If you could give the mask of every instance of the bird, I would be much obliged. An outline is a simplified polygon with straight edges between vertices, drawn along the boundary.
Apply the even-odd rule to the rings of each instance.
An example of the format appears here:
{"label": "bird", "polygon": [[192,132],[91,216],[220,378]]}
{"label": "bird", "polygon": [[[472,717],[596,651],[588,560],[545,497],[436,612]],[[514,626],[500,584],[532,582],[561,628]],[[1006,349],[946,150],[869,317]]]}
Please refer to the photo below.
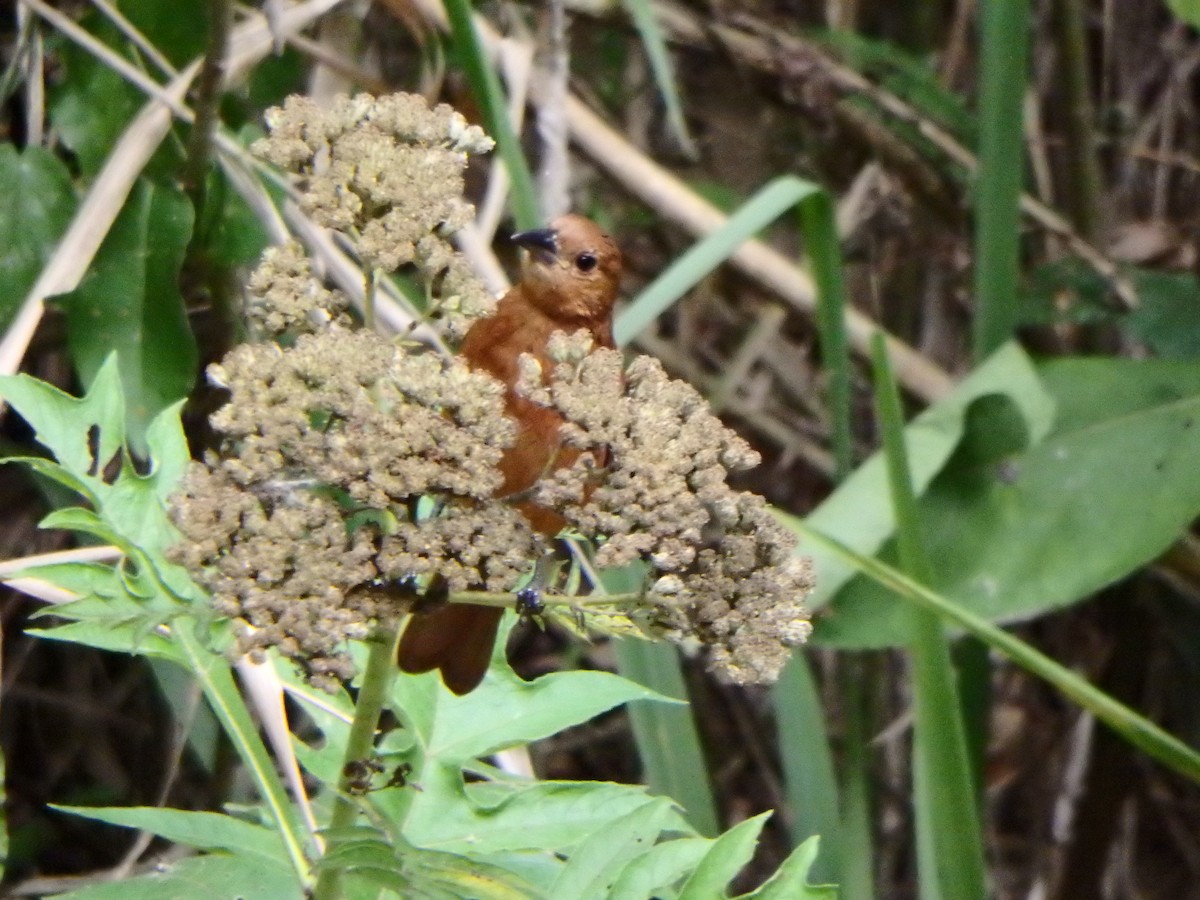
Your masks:
{"label": "bird", "polygon": [[[511,499],[535,530],[552,540],[566,523],[560,513],[518,496],[531,489],[542,476],[576,462],[583,451],[565,445],[559,432],[564,420],[556,410],[541,406],[517,393],[521,354],[529,353],[540,363],[545,378],[554,368],[546,347],[553,332],[588,330],[596,347],[615,348],[612,325],[623,263],[617,244],[592,220],[574,213],[555,218],[548,227],[514,233],[512,241],[527,251],[519,281],[500,299],[493,313],[472,323],[458,351],[471,369],[491,374],[505,385],[505,412],[516,424],[515,442],[504,451],[498,465],[503,480],[494,497]],[[415,674],[439,669],[444,685],[457,695],[467,694],[480,684],[488,667],[503,612],[502,608],[458,603],[445,603],[411,615],[398,643],[397,660],[400,670]]]}

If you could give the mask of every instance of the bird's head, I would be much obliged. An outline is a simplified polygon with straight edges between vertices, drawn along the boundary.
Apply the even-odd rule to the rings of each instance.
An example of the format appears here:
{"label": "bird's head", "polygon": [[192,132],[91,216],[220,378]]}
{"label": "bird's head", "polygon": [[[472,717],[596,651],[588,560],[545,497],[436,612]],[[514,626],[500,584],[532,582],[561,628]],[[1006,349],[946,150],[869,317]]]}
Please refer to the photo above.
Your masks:
{"label": "bird's head", "polygon": [[618,294],[622,263],[621,254],[613,240],[593,221],[579,215],[569,214],[555,219],[548,228],[521,232],[513,235],[513,241],[527,250],[529,255],[523,269],[522,285],[532,302],[548,316],[565,324],[596,319],[610,315]]}

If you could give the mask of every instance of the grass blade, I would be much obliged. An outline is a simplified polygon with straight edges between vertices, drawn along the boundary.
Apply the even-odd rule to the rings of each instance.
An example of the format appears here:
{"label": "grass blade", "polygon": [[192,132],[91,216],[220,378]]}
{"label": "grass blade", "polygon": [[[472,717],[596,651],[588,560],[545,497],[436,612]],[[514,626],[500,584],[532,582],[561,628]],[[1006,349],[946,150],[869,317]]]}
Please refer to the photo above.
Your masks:
{"label": "grass blade", "polygon": [[[628,707],[635,737],[644,768],[644,778],[651,792],[670,797],[683,807],[691,824],[704,836],[714,837],[720,833],[719,820],[708,777],[708,770],[690,707],[653,703],[633,703]],[[625,639],[614,642],[619,671],[623,676],[668,696],[684,700],[687,694],[675,647],[634,639]]]}
{"label": "grass blade", "polygon": [[533,229],[543,224],[532,176],[517,136],[508,117],[503,91],[498,76],[489,61],[474,25],[470,0],[446,0],[445,6],[455,47],[472,92],[482,111],[488,133],[493,137],[512,184],[511,204],[518,230]]}
{"label": "grass blade", "polygon": [[[917,818],[918,863],[922,897],[959,898],[984,897],[985,889],[982,837],[952,661],[942,623],[934,613],[917,609],[916,636],[910,648],[914,699],[914,802]],[[897,541],[902,565],[920,581],[930,581],[931,569],[921,543],[917,509],[907,457],[899,395],[881,335],[874,337],[872,350],[878,413],[897,524]]]}
{"label": "grass blade", "polygon": [[301,884],[307,884],[310,876],[309,864],[304,851],[307,839],[295,816],[285,788],[259,736],[257,728],[238,691],[225,656],[202,647],[193,632],[196,623],[181,619],[173,627],[172,636],[187,658],[190,667],[229,740],[233,744],[255,783],[283,841],[289,858]]}
{"label": "grass blade", "polygon": [[1073,671],[1063,666],[1013,635],[881,561],[861,555],[840,542],[810,527],[802,519],[787,517],[787,523],[806,539],[820,544],[843,559],[857,570],[919,607],[935,613],[946,622],[973,635],[1026,670],[1042,678],[1140,750],[1181,775],[1200,784],[1200,753],[1136,712],[1095,687]]}
{"label": "grass blade", "polygon": [[1017,290],[1020,262],[1020,200],[1024,174],[1023,101],[1026,84],[1026,62],[1030,17],[1029,0],[998,0],[982,4],[981,86],[979,95],[980,129],[979,166],[975,196],[975,293],[974,350],[976,359],[985,358],[1011,336],[1018,319]]}
{"label": "grass blade", "polygon": [[679,92],[665,38],[648,0],[623,0],[623,5],[633,22],[647,54],[647,58],[665,108],[667,122],[675,136],[681,150],[691,159],[697,158],[697,151],[686,124]]}
{"label": "grass blade", "polygon": [[815,184],[793,176],[784,176],[773,180],[757,192],[731,216],[723,226],[694,245],[670,266],[619,314],[613,331],[618,345],[624,346],[709,274],[728,260],[741,244],[792,208],[819,194],[821,189]]}
{"label": "grass blade", "polygon": [[818,691],[807,658],[796,653],[772,691],[784,779],[791,816],[790,835],[793,846],[798,846],[811,836],[820,835],[822,851],[814,863],[812,878],[817,883],[836,882],[846,857],[841,845],[839,822],[839,792],[825,726],[825,718]]}

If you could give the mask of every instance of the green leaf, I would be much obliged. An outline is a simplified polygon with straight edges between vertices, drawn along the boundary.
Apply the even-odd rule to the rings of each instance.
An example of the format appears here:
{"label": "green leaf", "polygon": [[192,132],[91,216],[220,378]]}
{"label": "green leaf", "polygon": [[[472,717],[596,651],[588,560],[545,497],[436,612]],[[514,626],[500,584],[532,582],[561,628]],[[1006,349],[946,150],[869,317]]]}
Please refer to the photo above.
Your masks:
{"label": "green leaf", "polygon": [[720,228],[699,241],[675,261],[621,311],[614,323],[614,336],[618,346],[624,346],[715,269],[729,259],[744,242],[764,227],[799,205],[810,202],[822,192],[820,185],[791,175],[775,178],[749,198]]}
{"label": "green leaf", "polygon": [[801,523],[800,528],[810,541],[824,544],[842,555],[859,570],[887,587],[896,594],[921,608],[935,612],[947,622],[966,631],[1027,670],[1047,680],[1065,695],[1091,713],[1134,746],[1188,778],[1200,783],[1200,754],[1193,748],[1090,684],[1078,674],[1056,662],[1006,631],[913,580],[901,572],[876,559],[861,555]]}
{"label": "green leaf", "polygon": [[[643,767],[643,780],[652,792],[671,797],[680,804],[697,830],[706,835],[714,836],[720,832],[719,820],[700,737],[691,707],[681,702],[675,705],[657,704],[637,704],[629,708],[629,716]],[[641,684],[652,685],[660,692],[679,698],[687,697],[687,690],[678,651],[673,645],[630,638],[614,640],[614,652],[619,669],[623,675]],[[618,592],[611,576],[605,576],[605,586],[611,592]]]}
{"label": "green leaf", "polygon": [[318,869],[337,869],[351,875],[357,875],[406,897],[444,897],[448,900],[467,896],[479,900],[531,900],[543,895],[533,885],[501,867],[454,854],[422,849],[402,841],[394,848],[382,839],[382,833],[371,829],[358,828],[353,831],[366,836],[346,841],[341,833],[325,832],[332,849],[319,862]]}
{"label": "green leaf", "polygon": [[1167,0],[1167,4],[1174,14],[1187,23],[1197,28],[1200,28],[1200,0]]}
{"label": "green leaf", "polygon": [[275,831],[231,816],[218,813],[150,807],[85,807],[51,804],[51,808],[84,818],[129,828],[148,831],[169,841],[203,850],[223,850],[286,873],[291,871],[282,841]]}
{"label": "green leaf", "polygon": [[694,870],[716,840],[695,836],[661,842],[630,862],[620,873],[607,896],[615,900],[649,897],[668,899],[677,896],[678,891],[674,887]]}
{"label": "green leaf", "polygon": [[94,505],[98,505],[99,499],[94,491],[105,488],[103,484],[97,479],[79,477],[65,467],[45,457],[8,457],[0,460],[3,463],[21,464],[28,467],[33,472],[74,493],[62,497],[61,502],[66,503],[73,502],[78,499],[75,494],[81,496]]}
{"label": "green leaf", "polygon": [[145,454],[145,431],[150,421],[170,403],[186,396],[194,381],[198,355],[179,287],[180,268],[192,230],[192,205],[179,191],[155,186],[142,177],[137,183],[104,241],[91,268],[77,289],[56,299],[67,313],[69,347],[84,384],[90,385],[113,351],[118,353],[126,395],[130,447],[138,454]]}
{"label": "green leaf", "polygon": [[[232,185],[223,169],[216,167],[208,173],[204,220],[197,224],[196,231],[205,259],[227,270],[250,266],[269,244],[265,229],[258,217]],[[262,136],[255,132],[254,137]]]}
{"label": "green leaf", "polygon": [[[1050,430],[1055,403],[1041,383],[1027,355],[1014,343],[1001,348],[958,386],[953,393],[918,416],[904,429],[914,489],[919,495],[945,465],[966,434],[970,409],[982,398],[1000,395],[1008,398],[1022,420],[1026,443],[1035,444]],[[864,463],[807,518],[814,528],[865,554],[874,553],[895,530],[895,518],[889,498],[883,457],[878,452]],[[808,603],[816,609],[826,604],[855,573],[848,563],[822,546],[800,546],[800,552],[812,559],[817,585]],[[787,524],[786,513],[778,516]]]}
{"label": "green leaf", "polygon": [[[994,620],[1012,621],[1066,606],[1135,570],[1162,553],[1200,512],[1200,480],[1195,477],[1195,460],[1200,453],[1200,364],[1112,359],[1074,359],[1046,363],[1039,371],[1060,413],[1053,432],[1043,443],[995,460],[960,453],[930,487],[920,505],[929,555],[938,561],[933,588],[978,615]],[[906,615],[889,592],[859,578],[837,599],[838,614],[819,623],[818,639],[839,646],[884,646],[906,639]]]}
{"label": "green leaf", "polygon": [[[85,177],[94,176],[100,169],[117,139],[144,101],[139,92],[115,71],[72,42],[62,39],[55,58],[62,71],[49,95],[48,113],[55,130],[64,145],[74,153],[79,169]],[[115,28],[94,12],[81,18],[81,23],[109,46],[119,46],[123,41]]]}
{"label": "green leaf", "polygon": [[697,151],[687,127],[680,96],[666,40],[648,0],[622,0],[622,4],[632,20],[641,40],[665,109],[667,121],[681,150],[690,158],[697,159]]}
{"label": "green leaf", "polygon": [[552,897],[603,897],[608,895],[622,869],[631,861],[646,852],[655,845],[671,814],[671,802],[663,798],[653,798],[620,817],[607,823],[587,838],[571,855],[567,865],[562,869],[550,892]]}
{"label": "green leaf", "polygon": [[[552,673],[528,682],[516,675],[507,665],[496,660],[481,687],[460,698],[441,687],[436,675],[397,677],[393,697],[408,714],[426,722],[424,734],[427,755],[449,764],[495,753],[499,749],[537,740],[586,721],[621,704],[638,699],[676,702],[626,679],[605,672],[585,671]],[[505,640],[499,640],[497,646],[502,659]],[[435,705],[429,718],[431,699]]]}
{"label": "green leaf", "polygon": [[761,829],[772,813],[766,812],[741,822],[717,838],[687,881],[679,895],[679,900],[709,900],[726,896],[726,886],[752,858]]}
{"label": "green leaf", "polygon": [[[419,789],[414,791],[404,833],[408,839],[420,846],[452,852],[479,854],[534,850],[549,852],[572,849],[600,828],[646,803],[647,795],[642,787],[591,782],[539,782],[526,785],[504,785],[493,783],[464,785],[460,769],[440,764],[432,764],[412,777]],[[679,814],[672,813],[667,829],[690,835],[691,829]],[[386,812],[393,800],[389,797],[403,792],[379,792],[379,807]]]}
{"label": "green leaf", "polygon": [[214,854],[183,859],[173,863],[163,863],[149,874],[119,881],[97,884],[57,896],[65,900],[248,900],[252,898],[270,898],[274,900],[304,900],[305,891],[290,874],[264,865],[255,858]]}
{"label": "green leaf", "polygon": [[49,629],[27,629],[25,633],[51,640],[78,644],[114,652],[150,656],[183,665],[184,658],[170,640],[155,632],[146,630],[141,622],[125,620],[110,623],[92,622],[72,622]]}
{"label": "green leaf", "polygon": [[89,390],[83,398],[75,398],[46,383],[27,375],[0,376],[0,394],[34,429],[36,438],[69,472],[90,484],[100,485],[94,477],[118,452],[124,441],[124,401],[115,356],[110,356],[96,373]]}
{"label": "green leaf", "polygon": [[0,330],[8,328],[21,302],[33,284],[67,226],[76,205],[76,199],[68,171],[63,163],[50,152],[37,147],[28,147],[20,154],[11,143],[0,144],[0,193],[5,199],[0,205],[0,247],[4,247],[4,262],[0,269]]}
{"label": "green leaf", "polygon": [[206,19],[206,4],[181,4],[174,0],[136,0],[136,2],[122,2],[120,6],[133,25],[164,55],[177,67],[181,68],[203,53],[206,45],[208,26]]}
{"label": "green leaf", "polygon": [[837,887],[832,885],[813,886],[808,884],[809,873],[818,856],[820,837],[814,836],[805,841],[793,851],[770,879],[755,891],[746,896],[755,900],[837,900],[838,894]]}
{"label": "green leaf", "polygon": [[1148,270],[1136,270],[1132,279],[1141,304],[1127,316],[1126,320],[1132,332],[1161,357],[1177,359],[1200,359],[1200,281],[1193,272],[1174,273]]}

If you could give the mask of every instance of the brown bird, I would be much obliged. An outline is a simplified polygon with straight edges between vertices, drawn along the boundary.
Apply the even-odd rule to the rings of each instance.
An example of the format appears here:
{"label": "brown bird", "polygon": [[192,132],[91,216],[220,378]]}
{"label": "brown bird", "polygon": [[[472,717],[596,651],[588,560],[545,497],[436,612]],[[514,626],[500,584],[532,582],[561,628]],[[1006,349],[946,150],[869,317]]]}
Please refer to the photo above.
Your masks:
{"label": "brown bird", "polygon": [[[548,338],[556,331],[589,330],[597,346],[613,348],[612,317],[623,263],[617,245],[592,220],[576,215],[565,215],[552,222],[549,228],[516,233],[511,240],[528,250],[520,282],[507,292],[492,315],[473,323],[459,351],[472,369],[489,372],[507,385],[506,412],[517,424],[516,442],[506,450],[498,466],[505,480],[495,495],[502,498],[526,492],[545,474],[574,463],[582,451],[564,445],[559,431],[564,419],[556,412],[516,394],[520,356],[526,352],[537,358],[547,379],[554,366],[547,354]],[[439,669],[445,685],[459,696],[475,689],[487,671],[503,609],[451,603],[411,617],[399,642],[398,663],[403,672],[418,673]],[[556,511],[521,500],[516,504],[535,530],[552,539],[566,522]]]}

